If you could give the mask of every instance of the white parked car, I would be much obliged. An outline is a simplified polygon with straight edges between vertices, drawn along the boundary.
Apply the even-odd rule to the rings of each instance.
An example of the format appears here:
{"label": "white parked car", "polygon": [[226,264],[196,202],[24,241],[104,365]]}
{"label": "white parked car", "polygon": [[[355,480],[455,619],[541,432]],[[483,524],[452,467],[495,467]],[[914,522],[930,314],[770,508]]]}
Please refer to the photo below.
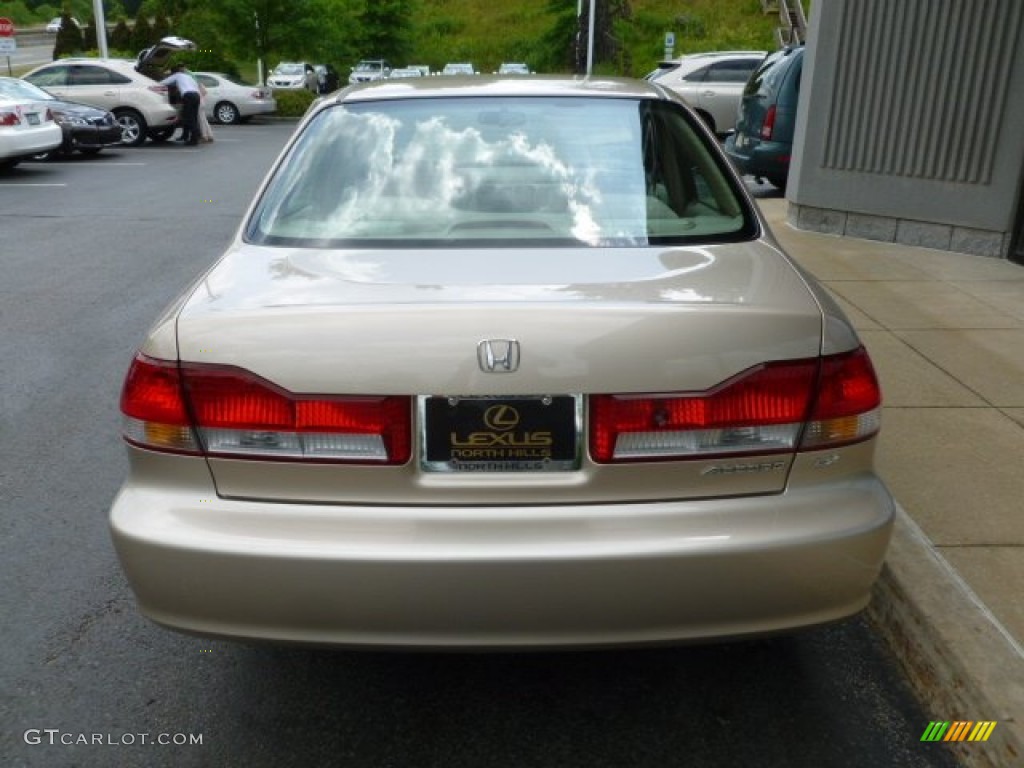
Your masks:
{"label": "white parked car", "polygon": [[235,79],[225,73],[203,72],[196,72],[192,74],[206,90],[205,111],[211,121],[223,124],[233,124],[246,121],[256,115],[275,113],[277,105],[270,88],[247,84]]}
{"label": "white parked car", "polygon": [[[51,21],[47,24],[46,29],[47,33],[55,34],[60,31],[62,24],[62,17],[58,16],[51,19]],[[77,18],[71,17],[71,20],[75,27],[81,30],[82,26]]]}
{"label": "white parked car", "polygon": [[109,514],[113,542],[142,612],[163,625],[198,634],[339,646],[525,648],[627,645],[768,633],[837,620],[862,610],[883,565],[896,504],[872,468],[882,397],[867,351],[835,300],[781,249],[721,149],[678,95],[633,78],[468,77],[455,89],[444,77],[372,84],[319,98],[298,126],[224,254],[157,319],[130,365],[120,398],[130,469]]}
{"label": "white parked car", "polygon": [[458,75],[475,75],[476,71],[472,63],[466,62],[449,62],[443,67],[441,74],[449,76]]}
{"label": "white parked car", "polygon": [[58,149],[63,141],[63,133],[45,102],[0,95],[0,171],[12,168],[22,160]]}
{"label": "white parked car", "polygon": [[649,74],[646,78],[671,89],[683,97],[701,116],[713,132],[723,135],[734,129],[744,88],[750,76],[767,56],[766,51],[726,51],[693,54],[661,62],[656,70]]}
{"label": "white parked car", "polygon": [[525,63],[519,62],[504,62],[500,64],[497,74],[504,75],[526,75],[531,74],[529,68]]}
{"label": "white parked car", "polygon": [[392,69],[389,63],[385,60],[362,60],[356,65],[352,69],[349,79],[350,84],[370,82],[386,79],[390,76]]}
{"label": "white parked car", "polygon": [[407,67],[403,68],[398,68],[391,70],[390,79],[417,78],[424,76],[422,72],[419,68],[413,67]]}

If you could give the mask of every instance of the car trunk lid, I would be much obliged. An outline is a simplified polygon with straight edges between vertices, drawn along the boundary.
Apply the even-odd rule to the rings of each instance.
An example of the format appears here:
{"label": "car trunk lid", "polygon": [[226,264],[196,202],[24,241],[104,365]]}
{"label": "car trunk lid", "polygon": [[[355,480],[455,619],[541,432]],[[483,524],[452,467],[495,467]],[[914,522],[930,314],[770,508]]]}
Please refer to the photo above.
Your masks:
{"label": "car trunk lid", "polygon": [[[803,279],[783,255],[763,242],[694,248],[416,251],[321,251],[235,247],[200,282],[178,316],[179,353],[183,363],[241,368],[288,392],[308,395],[411,396],[416,449],[409,463],[392,467],[218,457],[209,460],[220,493],[226,496],[361,503],[568,503],[608,499],[610,494],[632,499],[691,498],[729,493],[780,492],[792,456],[597,464],[587,455],[588,395],[705,392],[767,361],[817,358],[821,346],[822,312]],[[581,433],[577,461],[553,472],[450,472],[428,467],[422,423],[430,407],[428,395],[451,401],[485,399],[519,405],[508,398],[568,397]],[[501,371],[507,342],[516,342],[516,370]],[[483,343],[493,342],[499,371],[489,371]]]}

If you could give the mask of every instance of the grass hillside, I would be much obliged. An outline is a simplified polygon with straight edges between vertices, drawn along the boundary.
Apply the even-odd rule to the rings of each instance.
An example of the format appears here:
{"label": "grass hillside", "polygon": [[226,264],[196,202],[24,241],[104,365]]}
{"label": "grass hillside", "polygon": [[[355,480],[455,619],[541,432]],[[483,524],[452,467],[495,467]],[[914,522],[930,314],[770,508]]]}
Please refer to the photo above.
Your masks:
{"label": "grass hillside", "polygon": [[[449,61],[471,61],[481,71],[493,71],[501,61],[524,61],[535,68],[558,69],[556,60],[559,47],[568,47],[577,0],[518,0],[510,3],[491,0],[422,0],[414,28],[412,60],[438,67]],[[616,32],[623,52],[618,61],[600,64],[597,69],[605,74],[644,75],[664,56],[663,42],[666,31],[676,35],[675,55],[711,50],[754,49],[771,50],[774,46],[773,31],[777,24],[777,16],[762,14],[760,0],[630,0],[631,17],[617,25]],[[560,37],[551,33],[558,29],[565,30]]]}

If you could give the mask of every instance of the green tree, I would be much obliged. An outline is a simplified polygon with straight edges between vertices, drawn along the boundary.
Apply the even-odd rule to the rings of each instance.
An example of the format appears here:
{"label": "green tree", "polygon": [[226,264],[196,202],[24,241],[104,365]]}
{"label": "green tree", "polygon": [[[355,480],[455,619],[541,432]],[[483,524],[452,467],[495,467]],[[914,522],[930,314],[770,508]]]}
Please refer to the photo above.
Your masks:
{"label": "green tree", "polygon": [[154,41],[158,41],[171,34],[171,24],[167,16],[162,13],[155,16],[152,28],[152,33]]}
{"label": "green tree", "polygon": [[[615,32],[616,25],[631,18],[632,12],[629,0],[596,0],[592,61],[595,70],[600,64],[613,64],[612,70],[618,73],[628,73],[632,67],[628,54],[624,52],[620,41]],[[575,49],[575,71],[579,73],[585,72],[588,57],[590,4],[585,0],[582,6],[582,12],[578,18],[578,44]]]}
{"label": "green tree", "polygon": [[385,58],[398,61],[404,59],[411,47],[411,21],[414,15],[413,0],[365,0],[365,4],[359,16],[360,26],[360,40],[363,58]]}
{"label": "green tree", "polygon": [[0,16],[11,19],[17,28],[23,26],[28,26],[43,19],[42,15],[31,9],[23,2],[19,0],[14,2],[0,2]]}
{"label": "green tree", "polygon": [[83,36],[81,31],[72,19],[71,11],[65,10],[61,15],[61,27],[56,36],[53,54],[54,60],[66,56],[83,52]]}
{"label": "green tree", "polygon": [[84,31],[84,50],[93,50],[98,49],[98,32],[94,16],[90,16]]}
{"label": "green tree", "polygon": [[108,45],[110,49],[122,52],[130,52],[132,49],[132,34],[125,18],[121,17],[117,22],[108,39]]}
{"label": "green tree", "polygon": [[[534,55],[531,63],[538,71],[551,72],[574,71],[576,66],[576,40],[579,29],[579,19],[576,15],[576,5],[562,0],[550,0],[547,10],[552,20],[549,30],[542,38],[540,47]],[[584,36],[582,45],[586,45]]]}
{"label": "green tree", "polygon": [[131,50],[138,52],[150,46],[154,43],[152,32],[152,28],[145,13],[140,12],[136,17],[132,31],[131,38]]}
{"label": "green tree", "polygon": [[[353,60],[358,57],[355,45],[361,34],[357,17],[363,0],[221,0],[208,8],[209,20],[205,26],[206,34],[215,29],[220,36],[219,44],[239,59],[263,58],[269,68],[283,59],[338,63]],[[205,33],[203,38],[191,37],[203,47],[208,47]]]}

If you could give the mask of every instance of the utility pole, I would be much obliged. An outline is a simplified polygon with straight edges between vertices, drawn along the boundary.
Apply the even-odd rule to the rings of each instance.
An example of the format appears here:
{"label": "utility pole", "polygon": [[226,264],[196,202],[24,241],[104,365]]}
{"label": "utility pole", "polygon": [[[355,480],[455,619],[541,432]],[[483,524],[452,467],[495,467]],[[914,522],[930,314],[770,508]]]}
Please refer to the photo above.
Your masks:
{"label": "utility pole", "polygon": [[589,5],[588,34],[587,61],[586,73],[588,77],[592,74],[593,60],[594,37],[595,23],[595,12],[596,0],[590,0]]}
{"label": "utility pole", "polygon": [[93,0],[93,9],[95,25],[97,36],[97,41],[99,53],[101,58],[108,58],[108,52],[105,17],[102,0]]}

